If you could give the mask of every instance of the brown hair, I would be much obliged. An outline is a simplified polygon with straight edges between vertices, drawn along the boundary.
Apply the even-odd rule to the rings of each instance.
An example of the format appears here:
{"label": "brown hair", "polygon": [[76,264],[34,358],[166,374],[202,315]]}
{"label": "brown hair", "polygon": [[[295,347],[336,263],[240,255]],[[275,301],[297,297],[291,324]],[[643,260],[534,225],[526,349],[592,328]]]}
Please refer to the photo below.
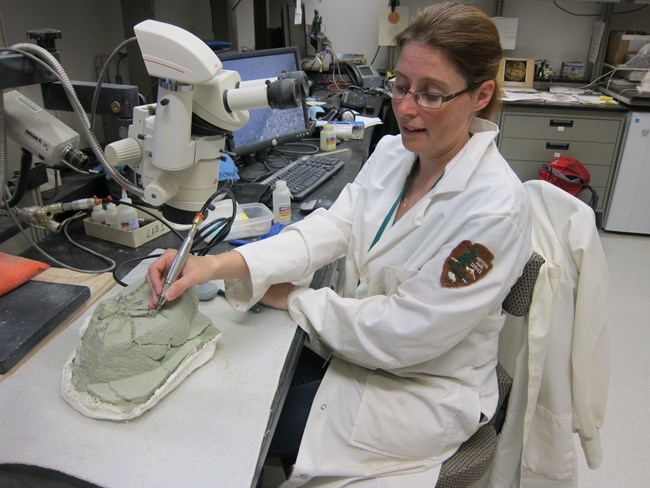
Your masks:
{"label": "brown hair", "polygon": [[[395,37],[396,43],[401,49],[407,42],[415,41],[444,50],[450,59],[455,65],[469,85],[478,85],[489,80],[496,80],[500,61],[503,56],[498,30],[490,18],[482,11],[472,6],[456,2],[444,2],[430,5],[419,10],[409,25]],[[477,115],[487,119],[499,109],[499,89],[498,82],[489,104]]]}

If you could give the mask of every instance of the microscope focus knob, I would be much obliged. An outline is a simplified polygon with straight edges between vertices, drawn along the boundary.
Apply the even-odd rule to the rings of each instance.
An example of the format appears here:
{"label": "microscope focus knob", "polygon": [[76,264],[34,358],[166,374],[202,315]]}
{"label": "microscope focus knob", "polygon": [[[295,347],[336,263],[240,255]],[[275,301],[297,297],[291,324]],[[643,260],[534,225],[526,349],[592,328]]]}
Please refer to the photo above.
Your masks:
{"label": "microscope focus knob", "polygon": [[144,192],[145,200],[152,205],[158,207],[164,204],[175,196],[179,189],[179,185],[177,181],[173,176],[166,173],[163,173],[146,186]]}
{"label": "microscope focus knob", "polygon": [[129,138],[116,141],[106,146],[105,151],[105,156],[108,161],[113,167],[121,165],[132,165],[136,164],[141,160],[142,152],[139,144],[135,139]]}

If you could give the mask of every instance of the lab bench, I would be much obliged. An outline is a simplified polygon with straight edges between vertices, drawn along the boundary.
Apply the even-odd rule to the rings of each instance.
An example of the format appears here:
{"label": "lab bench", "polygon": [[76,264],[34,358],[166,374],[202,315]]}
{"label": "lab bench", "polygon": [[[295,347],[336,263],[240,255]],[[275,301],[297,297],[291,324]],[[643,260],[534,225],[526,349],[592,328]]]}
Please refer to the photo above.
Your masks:
{"label": "lab bench", "polygon": [[[33,354],[0,379],[0,409],[5,413],[0,420],[3,441],[0,446],[0,481],[14,482],[32,477],[46,483],[56,479],[63,486],[255,486],[258,478],[306,335],[290,318],[287,312],[263,308],[260,313],[234,311],[220,296],[208,302],[201,302],[200,310],[212,317],[223,334],[214,357],[191,375],[155,408],[128,422],[103,421],[86,418],[65,404],[58,391],[63,364],[79,339],[78,332],[83,316],[62,324],[36,348]],[[368,155],[373,130],[365,130],[364,140],[343,142],[336,156],[345,162],[345,168],[312,194],[314,198],[334,199],[357,174]],[[157,249],[179,246],[180,240],[171,232],[134,249],[86,236],[79,220],[71,225],[69,232],[73,239],[121,263],[134,258],[145,257]],[[59,234],[48,234],[38,245],[67,263],[82,268],[101,268],[103,263],[73,247]],[[335,277],[335,269],[332,265],[316,272],[312,287],[328,286]],[[129,281],[142,274],[147,264],[133,262],[123,267],[120,276],[130,272]],[[28,249],[22,256],[48,261],[35,250]],[[303,218],[296,204],[293,209],[293,221]],[[220,252],[233,248],[223,242],[213,252]]]}

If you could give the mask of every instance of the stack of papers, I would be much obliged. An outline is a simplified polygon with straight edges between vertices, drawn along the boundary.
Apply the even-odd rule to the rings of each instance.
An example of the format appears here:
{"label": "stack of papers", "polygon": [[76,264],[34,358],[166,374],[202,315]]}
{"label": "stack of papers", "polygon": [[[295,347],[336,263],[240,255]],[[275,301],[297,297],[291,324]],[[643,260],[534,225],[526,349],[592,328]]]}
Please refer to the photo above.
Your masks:
{"label": "stack of papers", "polygon": [[552,103],[561,103],[591,105],[618,105],[618,102],[611,97],[592,93],[588,93],[582,89],[566,87],[553,88],[549,91],[538,91],[531,89],[503,89],[502,101],[508,102],[525,101],[529,102]]}

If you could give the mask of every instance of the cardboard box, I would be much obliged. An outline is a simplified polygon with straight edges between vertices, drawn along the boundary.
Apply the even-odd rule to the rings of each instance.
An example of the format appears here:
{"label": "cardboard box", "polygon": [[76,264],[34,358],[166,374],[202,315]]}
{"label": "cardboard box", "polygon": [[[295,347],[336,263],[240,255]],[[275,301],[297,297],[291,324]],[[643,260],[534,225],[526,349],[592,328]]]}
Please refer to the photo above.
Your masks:
{"label": "cardboard box", "polygon": [[645,33],[634,33],[622,31],[611,31],[609,36],[605,58],[605,63],[615,66],[621,64],[625,63],[628,55],[632,55],[638,52],[645,44],[650,42],[650,35]]}
{"label": "cardboard box", "polygon": [[133,248],[137,248],[143,244],[169,232],[169,228],[160,221],[156,220],[143,224],[139,228],[132,231],[112,228],[102,224],[94,222],[89,218],[83,220],[85,231],[87,235]]}

